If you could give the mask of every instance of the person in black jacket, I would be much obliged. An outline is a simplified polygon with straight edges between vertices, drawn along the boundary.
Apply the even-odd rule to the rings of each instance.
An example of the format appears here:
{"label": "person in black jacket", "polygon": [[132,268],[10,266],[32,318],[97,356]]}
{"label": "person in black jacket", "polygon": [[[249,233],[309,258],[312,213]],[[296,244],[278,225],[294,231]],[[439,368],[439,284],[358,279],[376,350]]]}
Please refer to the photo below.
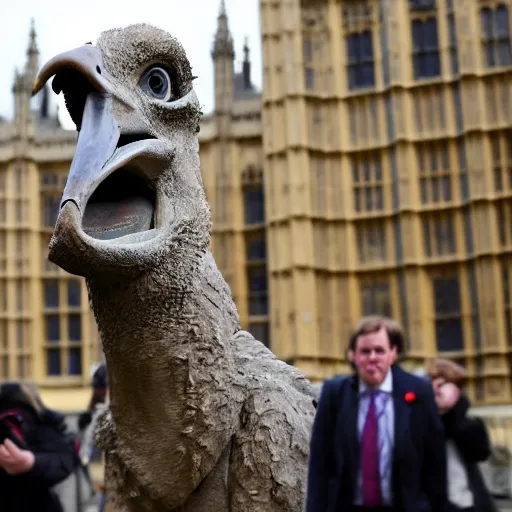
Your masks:
{"label": "person in black jacket", "polygon": [[462,389],[467,379],[466,373],[463,367],[450,360],[442,359],[436,359],[431,363],[428,373],[431,378],[437,404],[442,417],[446,440],[447,468],[449,499],[454,511],[475,512],[497,512],[497,508],[486,486],[477,463],[487,460],[491,454],[490,441],[485,423],[479,418],[468,416],[470,405],[468,398],[462,393]]}
{"label": "person in black jacket", "polygon": [[[94,445],[94,431],[100,412],[107,400],[108,390],[108,376],[105,362],[101,363],[94,372],[92,378],[92,394],[88,408],[85,412],[80,415],[78,420],[80,435],[80,455],[83,472],[91,488],[93,494],[95,494],[94,483],[90,474],[89,467],[90,460],[96,449]],[[99,484],[100,497],[99,502],[99,512],[103,512],[106,505],[106,497],[104,483]]]}
{"label": "person in black jacket", "polygon": [[78,459],[74,445],[74,437],[67,433],[64,418],[61,414],[44,407],[34,386],[13,382],[0,385],[0,511],[5,512],[62,512],[63,508],[58,497],[51,488],[66,479],[78,465]]}

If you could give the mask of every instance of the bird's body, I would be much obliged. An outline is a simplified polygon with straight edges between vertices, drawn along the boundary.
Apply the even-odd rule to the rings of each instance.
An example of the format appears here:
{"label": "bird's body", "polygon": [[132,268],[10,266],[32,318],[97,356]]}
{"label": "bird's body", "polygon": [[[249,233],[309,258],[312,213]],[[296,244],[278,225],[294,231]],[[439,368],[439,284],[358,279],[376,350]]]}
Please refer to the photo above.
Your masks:
{"label": "bird's body", "polygon": [[76,153],[61,204],[61,210],[50,246],[50,258],[68,271],[86,277],[91,303],[99,327],[109,375],[110,408],[99,422],[98,437],[105,454],[107,483],[116,510],[135,512],[205,511],[234,512],[301,511],[304,503],[309,437],[314,415],[314,391],[299,371],[280,361],[248,333],[241,331],[236,306],[209,250],[211,219],[200,175],[197,133],[200,113],[192,86],[191,68],[180,44],[166,33],[146,24],[103,33],[97,43],[57,57],[44,66],[35,90],[55,73],[54,88],[63,89],[71,115],[80,131]]}

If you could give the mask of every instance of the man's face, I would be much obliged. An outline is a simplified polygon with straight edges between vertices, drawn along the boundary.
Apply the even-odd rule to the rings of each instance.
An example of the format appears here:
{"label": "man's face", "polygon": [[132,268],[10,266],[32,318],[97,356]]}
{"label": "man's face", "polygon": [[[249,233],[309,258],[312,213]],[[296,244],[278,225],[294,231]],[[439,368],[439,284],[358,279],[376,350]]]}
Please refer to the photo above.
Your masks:
{"label": "man's face", "polygon": [[388,372],[390,367],[397,359],[397,351],[395,346],[391,347],[387,333],[386,328],[382,328],[378,331],[373,333],[359,335],[356,341],[355,350],[350,352],[349,357],[356,367],[358,375],[367,386],[373,388],[380,386],[384,380]]}

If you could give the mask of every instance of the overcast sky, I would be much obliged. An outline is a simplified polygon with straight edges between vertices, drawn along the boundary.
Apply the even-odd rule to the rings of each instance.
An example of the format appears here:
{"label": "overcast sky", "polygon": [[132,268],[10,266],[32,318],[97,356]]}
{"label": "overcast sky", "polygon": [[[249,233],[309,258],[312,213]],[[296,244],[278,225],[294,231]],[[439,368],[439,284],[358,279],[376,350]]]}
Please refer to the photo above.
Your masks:
{"label": "overcast sky", "polygon": [[[168,31],[182,42],[193,68],[193,72],[198,78],[194,83],[195,89],[205,113],[211,111],[213,104],[213,69],[210,51],[216,27],[220,0],[161,0],[118,2],[106,0],[91,0],[75,3],[68,0],[9,0],[2,3],[1,11],[2,25],[0,32],[0,116],[12,118],[13,100],[11,90],[15,68],[25,64],[31,18],[34,18],[40,55],[40,66],[56,54],[82,45],[89,41],[95,42],[99,34],[104,30],[142,22],[150,23]],[[244,37],[248,35],[251,54],[253,83],[261,88],[261,47],[259,29],[259,0],[225,0],[229,19],[229,25],[235,41],[235,69],[240,70]],[[69,121],[65,108],[61,106],[61,120],[69,127]]]}

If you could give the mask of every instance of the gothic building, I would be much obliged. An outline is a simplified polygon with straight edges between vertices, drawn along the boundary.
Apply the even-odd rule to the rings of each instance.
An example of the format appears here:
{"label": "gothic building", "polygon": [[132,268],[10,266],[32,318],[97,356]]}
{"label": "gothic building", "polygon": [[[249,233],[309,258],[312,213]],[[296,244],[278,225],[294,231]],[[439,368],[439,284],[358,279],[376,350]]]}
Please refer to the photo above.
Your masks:
{"label": "gothic building", "polygon": [[420,369],[428,358],[440,354],[462,362],[470,374],[469,393],[475,403],[498,404],[511,402],[512,348],[512,96],[511,4],[508,0],[260,0],[263,57],[262,111],[271,331],[272,345],[278,355],[301,368],[309,377],[322,378],[348,370],[345,353],[349,330],[362,314],[378,312],[395,317],[405,326],[409,341],[407,367]]}

